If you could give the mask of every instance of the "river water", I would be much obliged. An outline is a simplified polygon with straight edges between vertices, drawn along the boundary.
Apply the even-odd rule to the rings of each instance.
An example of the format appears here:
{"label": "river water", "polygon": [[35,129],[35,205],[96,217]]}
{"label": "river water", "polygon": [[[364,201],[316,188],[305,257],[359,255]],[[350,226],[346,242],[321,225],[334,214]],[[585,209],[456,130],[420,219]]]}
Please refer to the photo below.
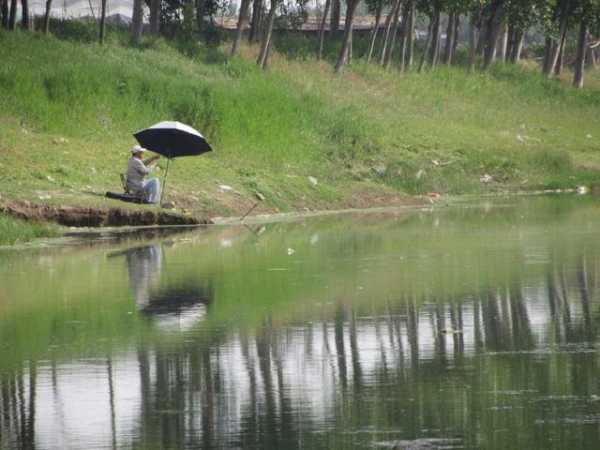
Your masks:
{"label": "river water", "polygon": [[22,251],[0,251],[0,448],[54,449],[299,449],[419,449],[423,448],[596,449],[600,447],[600,201],[576,196],[482,201],[452,208],[406,212],[347,215],[284,223],[231,227],[210,227],[182,234]]}

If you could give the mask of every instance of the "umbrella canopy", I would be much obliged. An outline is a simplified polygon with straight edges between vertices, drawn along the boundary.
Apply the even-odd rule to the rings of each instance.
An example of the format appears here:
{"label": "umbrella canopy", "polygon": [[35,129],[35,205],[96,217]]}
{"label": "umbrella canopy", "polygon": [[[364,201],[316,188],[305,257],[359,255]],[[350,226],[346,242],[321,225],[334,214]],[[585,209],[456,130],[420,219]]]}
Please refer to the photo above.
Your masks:
{"label": "umbrella canopy", "polygon": [[164,121],[133,134],[141,146],[156,153],[160,154],[170,159],[183,156],[188,156],[199,155],[213,150],[212,149],[200,132],[189,126],[179,122],[171,121]]}

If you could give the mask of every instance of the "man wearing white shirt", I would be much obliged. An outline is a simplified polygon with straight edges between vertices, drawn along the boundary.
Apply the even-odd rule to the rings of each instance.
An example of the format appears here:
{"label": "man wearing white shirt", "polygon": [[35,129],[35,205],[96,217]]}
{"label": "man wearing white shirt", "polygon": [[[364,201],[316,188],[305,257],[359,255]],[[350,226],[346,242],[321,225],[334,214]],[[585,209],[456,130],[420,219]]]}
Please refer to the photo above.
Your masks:
{"label": "man wearing white shirt", "polygon": [[132,155],[128,162],[126,177],[127,188],[130,193],[142,197],[147,203],[158,203],[160,198],[160,181],[156,178],[145,179],[146,176],[152,172],[152,168],[149,166],[156,162],[161,157],[157,155],[146,160],[141,159],[147,150],[136,144],[131,150]]}

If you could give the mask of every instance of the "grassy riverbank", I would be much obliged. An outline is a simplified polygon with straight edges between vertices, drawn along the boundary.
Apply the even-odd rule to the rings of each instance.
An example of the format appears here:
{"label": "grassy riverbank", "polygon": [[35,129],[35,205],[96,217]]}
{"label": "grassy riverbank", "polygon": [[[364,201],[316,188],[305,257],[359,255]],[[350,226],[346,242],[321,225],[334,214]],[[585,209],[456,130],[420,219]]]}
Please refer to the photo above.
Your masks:
{"label": "grassy riverbank", "polygon": [[257,212],[375,206],[406,202],[412,196],[434,191],[444,194],[478,193],[490,191],[572,187],[599,181],[600,151],[600,76],[590,72],[589,87],[579,92],[559,82],[546,80],[527,68],[498,66],[486,74],[468,74],[460,68],[441,68],[428,74],[403,74],[356,62],[342,77],[333,75],[330,63],[274,54],[267,74],[258,70],[253,61],[256,48],[243,48],[243,57],[229,60],[222,49],[192,48],[187,56],[163,40],[149,41],[140,49],[122,45],[123,37],[114,33],[106,46],[0,30],[0,186],[3,200],[23,199],[56,204],[91,206],[129,206],[101,197],[106,190],[120,190],[118,174],[125,166],[128,148],[134,143],[131,133],[160,120],[173,119],[192,124],[206,134],[216,151],[211,155],[174,161],[167,195],[178,207],[203,216],[238,214],[253,205],[257,197],[265,196]]}

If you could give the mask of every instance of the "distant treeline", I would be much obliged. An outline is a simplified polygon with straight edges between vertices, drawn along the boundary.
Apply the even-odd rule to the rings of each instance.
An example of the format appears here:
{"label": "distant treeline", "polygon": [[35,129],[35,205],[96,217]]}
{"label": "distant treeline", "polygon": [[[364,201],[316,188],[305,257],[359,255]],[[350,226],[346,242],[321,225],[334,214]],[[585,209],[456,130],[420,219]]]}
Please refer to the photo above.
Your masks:
{"label": "distant treeline", "polygon": [[[470,72],[476,69],[486,70],[493,62],[517,63],[521,59],[526,35],[531,29],[544,36],[543,51],[540,55],[542,73],[548,77],[559,76],[566,64],[573,69],[573,86],[583,88],[586,65],[597,68],[600,49],[600,0],[345,0],[324,0],[313,13],[317,16],[318,30],[314,40],[314,54],[317,59],[324,59],[324,49],[335,43],[334,71],[339,72],[355,57],[387,67],[396,66],[400,71],[432,69],[439,64],[464,64]],[[286,28],[298,27],[308,20],[308,0],[294,0],[295,3],[279,0],[171,0],[133,0],[130,30],[132,44],[138,44],[144,32],[154,35],[175,35],[193,40],[204,39],[210,41],[209,29],[215,29],[217,15],[236,14],[237,22],[230,53],[235,56],[246,33],[249,43],[259,45],[258,64],[265,69],[275,37],[273,31],[277,22],[285,23]],[[3,27],[13,31],[17,26],[17,8],[20,1],[21,27],[28,30],[37,29],[48,34],[50,30],[50,12],[53,0],[46,0],[46,14],[34,25],[29,13],[28,0],[0,0],[0,17]],[[361,10],[375,16],[368,40],[360,52],[353,52],[352,35],[359,4]],[[99,21],[99,42],[103,43],[106,32],[107,0],[102,0]],[[426,39],[416,48],[416,21],[427,24]],[[144,28],[144,1],[149,10],[149,25]],[[458,48],[464,49],[463,58],[457,58]]]}

